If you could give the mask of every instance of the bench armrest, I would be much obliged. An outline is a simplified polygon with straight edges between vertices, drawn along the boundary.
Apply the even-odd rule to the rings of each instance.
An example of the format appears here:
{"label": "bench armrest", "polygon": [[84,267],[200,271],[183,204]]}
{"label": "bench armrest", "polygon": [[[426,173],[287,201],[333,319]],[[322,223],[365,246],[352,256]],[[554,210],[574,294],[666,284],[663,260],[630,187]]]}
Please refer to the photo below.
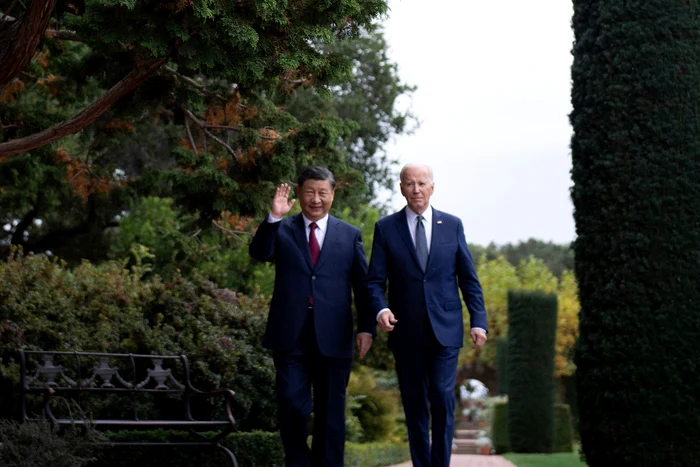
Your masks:
{"label": "bench armrest", "polygon": [[225,403],[226,417],[233,427],[236,423],[236,422],[232,412],[232,405],[235,395],[234,391],[230,390],[221,390],[205,392],[191,387],[187,394],[186,405],[187,415],[190,420],[194,420],[191,414],[189,398],[193,396],[202,397],[225,397]]}

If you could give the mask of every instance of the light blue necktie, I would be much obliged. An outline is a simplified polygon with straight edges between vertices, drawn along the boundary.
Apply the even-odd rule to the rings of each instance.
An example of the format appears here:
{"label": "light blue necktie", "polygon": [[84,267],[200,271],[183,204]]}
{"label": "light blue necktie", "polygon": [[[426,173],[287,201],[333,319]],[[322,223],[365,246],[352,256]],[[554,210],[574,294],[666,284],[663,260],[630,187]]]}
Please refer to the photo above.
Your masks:
{"label": "light blue necktie", "polygon": [[425,272],[427,267],[429,252],[428,254],[427,239],[423,223],[424,217],[420,214],[417,218],[417,223],[415,231],[415,242],[416,252],[421,268]]}

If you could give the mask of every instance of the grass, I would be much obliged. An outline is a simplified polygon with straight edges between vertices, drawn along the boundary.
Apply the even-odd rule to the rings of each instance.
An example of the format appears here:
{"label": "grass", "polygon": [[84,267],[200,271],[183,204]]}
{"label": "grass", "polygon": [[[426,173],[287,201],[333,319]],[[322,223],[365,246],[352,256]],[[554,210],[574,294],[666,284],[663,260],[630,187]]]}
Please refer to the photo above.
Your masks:
{"label": "grass", "polygon": [[517,454],[510,453],[502,455],[518,467],[585,467],[588,465],[581,461],[578,454],[558,453],[560,454]]}

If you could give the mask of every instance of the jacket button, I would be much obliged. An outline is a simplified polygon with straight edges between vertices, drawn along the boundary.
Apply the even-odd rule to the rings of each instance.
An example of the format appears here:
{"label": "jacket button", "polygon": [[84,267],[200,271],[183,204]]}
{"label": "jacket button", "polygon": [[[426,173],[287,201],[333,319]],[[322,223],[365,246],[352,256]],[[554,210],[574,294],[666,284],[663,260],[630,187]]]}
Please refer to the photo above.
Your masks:
{"label": "jacket button", "polygon": [[424,280],[423,282],[424,284],[427,283],[427,280]]}
{"label": "jacket button", "polygon": [[310,279],[315,280],[316,278],[316,276],[314,275],[310,277],[312,278]]}

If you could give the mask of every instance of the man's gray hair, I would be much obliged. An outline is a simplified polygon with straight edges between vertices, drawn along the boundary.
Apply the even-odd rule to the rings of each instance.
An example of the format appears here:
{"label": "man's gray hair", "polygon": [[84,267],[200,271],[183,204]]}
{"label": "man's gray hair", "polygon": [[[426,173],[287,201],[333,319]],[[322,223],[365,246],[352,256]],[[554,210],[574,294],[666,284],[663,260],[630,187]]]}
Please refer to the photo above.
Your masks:
{"label": "man's gray hair", "polygon": [[431,167],[429,165],[420,163],[406,163],[402,168],[400,172],[400,180],[402,180],[406,169],[417,168],[424,168],[428,170],[431,182],[434,182],[433,172]]}

